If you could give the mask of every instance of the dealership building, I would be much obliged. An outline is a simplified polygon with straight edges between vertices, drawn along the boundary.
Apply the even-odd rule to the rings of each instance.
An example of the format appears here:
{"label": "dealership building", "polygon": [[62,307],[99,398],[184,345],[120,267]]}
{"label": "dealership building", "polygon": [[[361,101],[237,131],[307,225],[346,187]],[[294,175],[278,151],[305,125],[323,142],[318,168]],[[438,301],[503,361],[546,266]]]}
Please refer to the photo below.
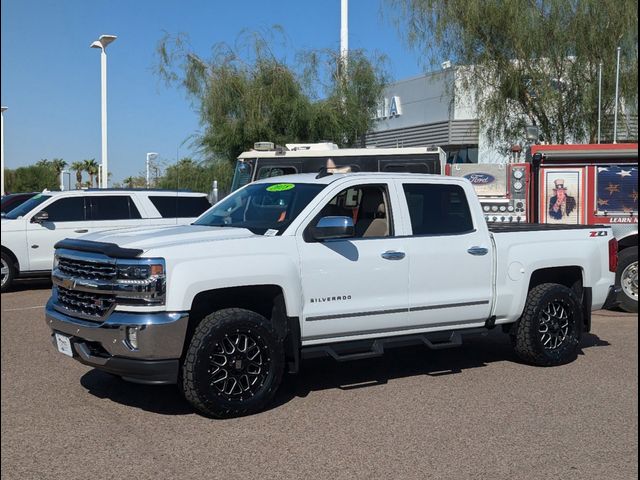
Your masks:
{"label": "dealership building", "polygon": [[[454,163],[495,163],[507,161],[509,153],[491,147],[484,133],[477,116],[473,96],[466,93],[461,84],[456,67],[448,67],[441,70],[398,81],[386,87],[384,94],[384,100],[377,111],[375,124],[371,132],[366,135],[365,142],[368,147],[403,147],[433,145],[443,148],[448,153],[448,161]],[[635,115],[620,115],[618,141],[637,141],[637,106]],[[603,141],[611,142],[613,121],[606,121],[613,115],[605,115],[603,124],[609,124],[603,133]]]}

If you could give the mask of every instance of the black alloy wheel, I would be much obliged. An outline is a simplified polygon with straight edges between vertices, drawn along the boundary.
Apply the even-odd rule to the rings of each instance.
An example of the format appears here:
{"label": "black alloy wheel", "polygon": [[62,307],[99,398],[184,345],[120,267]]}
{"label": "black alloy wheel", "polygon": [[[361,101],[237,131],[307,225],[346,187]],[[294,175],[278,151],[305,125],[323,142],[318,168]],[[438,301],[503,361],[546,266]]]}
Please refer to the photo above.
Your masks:
{"label": "black alloy wheel", "polygon": [[577,356],[583,328],[582,313],[582,307],[575,291],[565,286],[551,283],[546,283],[533,287],[527,297],[527,301],[522,315],[511,331],[512,342],[518,356],[527,363],[542,366],[560,365],[573,361]]}
{"label": "black alloy wheel", "polygon": [[270,366],[269,348],[262,337],[249,329],[245,331],[236,330],[236,333],[225,335],[221,340],[210,346],[208,350],[209,366],[202,362],[202,368],[208,367],[206,373],[209,377],[211,386],[217,395],[225,396],[229,400],[241,400],[255,396],[261,389],[268,375]]}
{"label": "black alloy wheel", "polygon": [[180,384],[185,398],[200,412],[208,416],[219,418],[235,417],[255,413],[264,409],[272,400],[280,384],[284,370],[284,349],[282,340],[278,338],[270,321],[255,312],[237,308],[228,308],[213,313],[205,317],[197,326],[183,361]]}

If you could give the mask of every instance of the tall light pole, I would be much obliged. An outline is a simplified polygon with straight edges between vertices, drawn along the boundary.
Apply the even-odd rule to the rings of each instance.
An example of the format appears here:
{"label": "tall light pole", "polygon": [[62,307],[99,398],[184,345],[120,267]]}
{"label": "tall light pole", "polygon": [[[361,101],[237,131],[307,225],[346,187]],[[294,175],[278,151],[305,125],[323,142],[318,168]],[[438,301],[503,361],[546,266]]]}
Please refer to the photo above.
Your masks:
{"label": "tall light pole", "polygon": [[152,152],[150,152],[146,154],[146,188],[150,188],[150,161],[154,160],[158,157],[158,153]]}
{"label": "tall light pole", "polygon": [[340,44],[340,58],[342,65],[344,75],[346,75],[347,66],[348,60],[348,0],[341,0],[341,21]]}
{"label": "tall light pole", "polygon": [[598,111],[597,134],[597,143],[600,144],[601,142],[601,107],[602,85],[602,68],[603,64],[601,60],[598,69]]}
{"label": "tall light pole", "polygon": [[102,136],[102,157],[101,159],[102,169],[100,177],[100,188],[108,188],[108,169],[107,146],[107,75],[106,48],[109,44],[116,40],[117,37],[113,35],[101,35],[98,40],[93,42],[90,46],[92,48],[97,48],[101,49],[101,114]]}
{"label": "tall light pole", "polygon": [[617,47],[616,77],[615,92],[614,115],[614,122],[613,143],[616,144],[617,142],[617,124],[618,110],[619,88],[619,83],[620,61],[620,57],[621,47]]}
{"label": "tall light pole", "polygon": [[3,122],[3,115],[5,110],[8,108],[2,105],[0,115],[0,164],[1,162],[0,171],[1,195],[5,195],[4,171],[5,170],[4,155],[4,145]]}

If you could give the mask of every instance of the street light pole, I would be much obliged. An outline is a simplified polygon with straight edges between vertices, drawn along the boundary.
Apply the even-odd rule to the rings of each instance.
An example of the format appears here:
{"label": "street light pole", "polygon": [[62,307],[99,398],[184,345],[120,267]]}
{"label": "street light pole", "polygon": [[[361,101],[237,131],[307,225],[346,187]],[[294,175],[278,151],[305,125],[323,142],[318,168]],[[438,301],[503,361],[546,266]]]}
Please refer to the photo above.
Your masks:
{"label": "street light pole", "polygon": [[66,174],[68,178],[69,190],[71,190],[71,172],[66,170],[61,170],[60,175],[60,190],[64,192],[64,177]]}
{"label": "street light pole", "polygon": [[148,152],[146,155],[146,188],[150,188],[150,162],[158,157],[158,153],[152,152]]}
{"label": "street light pole", "polygon": [[617,126],[618,110],[619,88],[619,83],[620,61],[620,57],[621,47],[617,47],[616,77],[615,92],[614,115],[614,124],[613,139],[613,143],[616,144],[617,142]]}
{"label": "street light pole", "polygon": [[348,57],[348,0],[341,0],[341,20],[340,43],[340,56],[342,72],[346,76]]}
{"label": "street light pole", "polygon": [[107,70],[106,47],[118,37],[111,35],[101,35],[98,40],[93,42],[90,46],[92,48],[99,48],[101,51],[101,114],[102,136],[102,146],[101,159],[102,169],[98,184],[102,188],[108,188],[108,168],[107,145]]}
{"label": "street light pole", "polygon": [[8,108],[2,105],[0,113],[0,171],[1,195],[5,195],[4,171],[5,170],[4,155],[4,145],[3,122],[3,118],[4,112]]}
{"label": "street light pole", "polygon": [[597,143],[600,144],[601,142],[601,107],[602,85],[602,69],[603,63],[599,61],[598,76],[598,111],[597,134]]}

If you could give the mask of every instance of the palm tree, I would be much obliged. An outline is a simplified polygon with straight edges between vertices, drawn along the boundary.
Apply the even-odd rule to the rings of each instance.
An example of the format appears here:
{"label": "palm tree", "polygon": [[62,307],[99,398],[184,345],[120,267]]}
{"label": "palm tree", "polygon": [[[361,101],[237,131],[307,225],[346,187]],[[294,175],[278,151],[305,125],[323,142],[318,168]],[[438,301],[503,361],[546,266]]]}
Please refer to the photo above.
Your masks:
{"label": "palm tree", "polygon": [[127,187],[128,188],[134,188],[135,179],[133,177],[129,176],[130,177],[125,178],[123,182]]}
{"label": "palm tree", "polygon": [[89,187],[93,187],[94,181],[95,176],[99,173],[99,167],[97,162],[93,159],[87,159],[83,161],[84,169],[88,173],[89,177],[89,181],[88,183]]}
{"label": "palm tree", "polygon": [[56,173],[59,177],[60,174],[64,169],[67,165],[67,162],[62,159],[58,158],[54,158],[51,162],[52,167],[53,167],[56,172]]}
{"label": "palm tree", "polygon": [[85,169],[85,166],[83,161],[77,161],[72,163],[70,167],[71,169],[72,170],[76,172],[76,189],[78,189],[82,188],[82,174]]}

